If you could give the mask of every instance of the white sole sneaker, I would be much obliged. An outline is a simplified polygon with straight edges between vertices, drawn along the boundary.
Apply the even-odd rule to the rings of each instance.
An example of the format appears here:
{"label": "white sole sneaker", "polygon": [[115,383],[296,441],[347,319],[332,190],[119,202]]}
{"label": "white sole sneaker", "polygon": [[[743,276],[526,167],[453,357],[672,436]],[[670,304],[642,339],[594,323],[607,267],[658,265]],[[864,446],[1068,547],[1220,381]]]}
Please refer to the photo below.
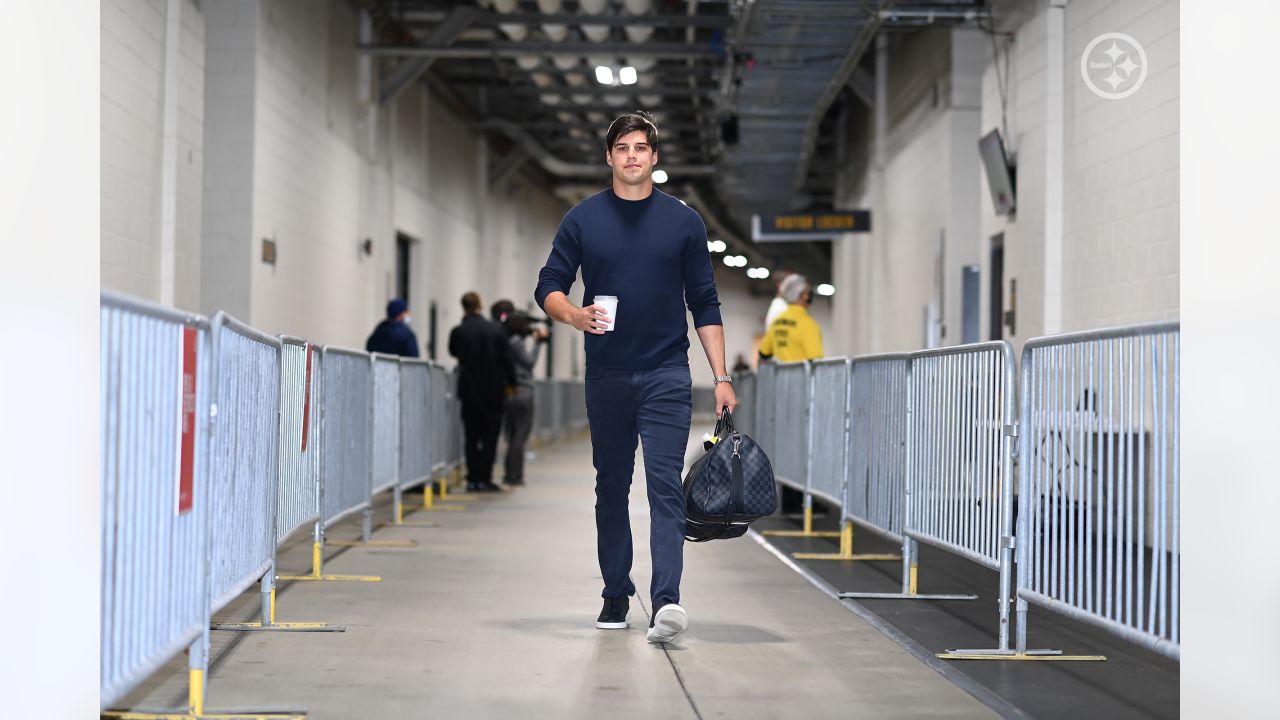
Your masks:
{"label": "white sole sneaker", "polygon": [[679,605],[672,603],[663,606],[654,617],[653,626],[648,630],[647,637],[648,641],[658,643],[671,643],[680,635],[687,630],[689,622],[687,612]]}
{"label": "white sole sneaker", "polygon": [[629,629],[629,623],[625,620],[621,622],[609,622],[597,621],[595,626],[599,629]]}

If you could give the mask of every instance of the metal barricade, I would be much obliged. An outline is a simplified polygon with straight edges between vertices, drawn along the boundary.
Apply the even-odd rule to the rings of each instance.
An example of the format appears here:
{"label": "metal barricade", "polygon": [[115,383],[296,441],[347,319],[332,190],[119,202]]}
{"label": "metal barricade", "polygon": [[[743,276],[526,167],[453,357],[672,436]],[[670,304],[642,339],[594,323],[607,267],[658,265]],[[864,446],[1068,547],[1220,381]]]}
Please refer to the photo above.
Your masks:
{"label": "metal barricade", "polygon": [[709,416],[718,417],[718,413],[715,406],[716,402],[715,400],[714,387],[694,387],[692,390],[692,412],[694,416]]}
{"label": "metal barricade", "polygon": [[217,382],[217,407],[211,489],[214,497],[211,516],[212,568],[211,612],[216,612],[270,571],[275,551],[276,496],[279,467],[279,450],[282,350],[281,340],[253,329],[220,311],[214,318],[213,328]]}
{"label": "metal barricade", "polygon": [[1179,363],[1180,327],[1176,322],[1036,338],[1026,343],[1023,350],[1018,531],[1018,649],[1026,649],[1026,601],[1102,628],[1131,642],[1176,659],[1180,657],[1179,632]]}
{"label": "metal barricade", "polygon": [[777,441],[775,432],[776,384],[777,365],[771,361],[760,364],[756,374],[756,413],[754,419],[756,434],[752,437],[765,451],[771,459],[776,451]]}
{"label": "metal barricade", "polygon": [[103,709],[119,699],[186,646],[191,646],[192,671],[201,671],[208,624],[208,550],[210,411],[213,388],[211,327],[204,317],[178,312],[103,292],[100,309],[100,456],[101,590],[100,700]]}
{"label": "metal barricade", "polygon": [[[841,598],[972,600],[977,596],[961,594],[918,594],[917,589],[918,573],[914,553],[909,549],[910,539],[903,535],[905,506],[908,406],[908,373],[909,355],[905,353],[889,353],[855,357],[850,362],[849,408],[849,434],[847,440],[847,481],[842,509],[841,553],[825,557],[838,560],[902,560],[902,589],[899,593],[839,592]],[[854,554],[854,524],[905,547],[902,554]]]}
{"label": "metal barricade", "polygon": [[755,439],[758,435],[755,420],[758,410],[758,399],[756,395],[756,373],[748,372],[734,378],[735,394],[738,400],[739,404],[733,415],[734,424],[737,429]]}
{"label": "metal barricade", "polygon": [[809,430],[808,410],[810,386],[809,379],[810,367],[807,362],[777,364],[774,382],[774,443],[769,452],[777,482],[807,493]]}
{"label": "metal barricade", "polygon": [[908,366],[908,406],[904,566],[915,568],[917,554],[916,541],[930,544],[999,572],[997,648],[952,650],[938,656],[951,659],[983,658],[1026,654],[1051,655],[1057,651],[1014,651],[1009,644],[1013,572],[1013,484],[1015,363],[1011,346],[1004,340],[911,353]]}
{"label": "metal barricade", "polygon": [[432,364],[431,369],[430,396],[430,416],[433,422],[431,434],[432,449],[431,460],[431,470],[433,474],[444,470],[448,463],[451,455],[450,436],[448,429],[450,408],[447,386],[450,376],[444,368],[438,365]]}
{"label": "metal barricade", "polygon": [[430,481],[434,454],[434,444],[432,434],[443,420],[432,415],[431,385],[433,380],[432,365],[428,360],[400,359],[401,366],[400,387],[400,439],[399,489],[406,490]]}
{"label": "metal barricade", "polygon": [[299,529],[318,519],[319,465],[319,403],[315,397],[314,371],[318,369],[313,345],[299,338],[282,336],[281,406],[275,540],[278,545]]}
{"label": "metal barricade", "polygon": [[567,406],[568,410],[568,421],[569,429],[574,431],[586,428],[588,424],[586,411],[585,388],[585,383],[581,381],[570,381]]}
{"label": "metal barricade", "polygon": [[395,487],[399,480],[399,465],[401,457],[401,365],[398,357],[374,354],[372,358],[372,379],[373,383],[371,411],[372,433],[371,495],[375,495]]}
{"label": "metal barricade", "polygon": [[837,507],[842,506],[845,488],[849,373],[849,362],[845,357],[812,361],[809,393],[810,441],[807,446],[808,468],[808,492]]}
{"label": "metal barricade", "polygon": [[322,350],[323,419],[322,500],[324,526],[331,525],[352,513],[368,509],[371,504],[371,492],[372,444],[370,434],[372,426],[370,415],[372,385],[370,357],[364,352],[326,346]]}
{"label": "metal barricade", "polygon": [[533,435],[539,440],[544,442],[550,439],[554,423],[554,408],[552,399],[554,391],[553,383],[549,380],[534,380],[534,426]]}

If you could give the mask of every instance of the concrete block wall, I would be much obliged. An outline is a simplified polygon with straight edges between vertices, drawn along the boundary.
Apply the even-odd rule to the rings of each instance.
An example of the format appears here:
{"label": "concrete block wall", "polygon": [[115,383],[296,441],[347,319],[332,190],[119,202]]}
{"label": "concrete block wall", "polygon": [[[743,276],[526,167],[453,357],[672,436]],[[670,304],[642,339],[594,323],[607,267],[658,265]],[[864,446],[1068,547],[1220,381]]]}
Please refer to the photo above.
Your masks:
{"label": "concrete block wall", "polygon": [[[1066,47],[1069,60],[1075,58],[1067,85],[1067,174],[1066,199],[1068,206],[1063,269],[1064,308],[1062,328],[1066,331],[1178,318],[1179,301],[1179,4],[1176,0],[1105,3],[1098,0],[1080,0],[1067,5]],[[1078,59],[1092,39],[1106,32],[1124,32],[1143,44],[1149,72],[1140,91],[1121,100],[1105,100],[1090,92],[1078,70]]]}
{"label": "concrete block wall", "polygon": [[[985,38],[976,128],[958,83],[966,78],[954,65],[968,55],[948,46],[947,29],[929,29],[893,41],[889,62],[889,126],[883,182],[883,207],[876,209],[871,235],[837,241],[835,275],[854,297],[836,304],[841,351],[858,353],[922,348],[923,307],[936,299],[935,246],[939,232],[946,230],[944,281],[946,344],[960,343],[958,292],[963,264],[976,262],[981,272],[980,334],[991,338],[989,281],[992,236],[1004,234],[1004,310],[1012,308],[1011,281],[1016,280],[1016,334],[1003,333],[1016,344],[1041,334],[1178,318],[1178,143],[1179,137],[1178,2],[1169,0],[1071,0],[1064,10],[1062,247],[1060,255],[1046,252],[1047,0],[1001,0],[992,7],[998,36]],[[1104,100],[1085,87],[1079,61],[1090,40],[1105,32],[1129,33],[1145,47],[1149,66],[1144,86],[1128,99]],[[1017,211],[1014,217],[995,216],[984,170],[964,159],[984,133],[999,127],[1017,167]],[[875,200],[868,174],[841,178],[841,187],[856,189],[844,200],[852,206],[871,207]],[[849,135],[852,154],[871,156],[871,138]],[[977,238],[956,246],[956,229],[966,230],[976,209]],[[1045,301],[1050,280],[1060,281],[1061,314]],[[967,211],[956,204],[977,203]]]}
{"label": "concrete block wall", "polygon": [[103,0],[101,7],[101,280],[103,287],[190,310],[198,309],[200,286],[200,229],[203,161],[204,19],[199,6],[190,0]]}
{"label": "concrete block wall", "polygon": [[[1167,0],[1072,0],[1065,8],[1064,113],[1064,231],[1061,264],[1062,300],[1061,331],[1069,331],[1178,318],[1179,264],[1178,199],[1179,150],[1178,45],[1179,3]],[[996,4],[998,30],[1016,33],[1012,43],[998,42],[996,55],[989,54],[984,80],[983,133],[1001,124],[996,68],[1004,72],[1008,47],[1008,143],[1017,156],[1017,218],[996,217],[993,212],[985,176],[981,177],[984,243],[995,233],[1005,233],[1006,309],[1009,278],[1017,278],[1017,332],[1016,343],[1046,332],[1043,292],[1045,271],[1044,235],[1045,3],[1023,0]],[[1123,32],[1135,38],[1146,50],[1149,66],[1144,86],[1132,96],[1118,100],[1101,99],[1087,88],[1080,73],[1080,57],[1092,39],[1106,32]],[[982,316],[984,336],[989,332],[985,307]]]}

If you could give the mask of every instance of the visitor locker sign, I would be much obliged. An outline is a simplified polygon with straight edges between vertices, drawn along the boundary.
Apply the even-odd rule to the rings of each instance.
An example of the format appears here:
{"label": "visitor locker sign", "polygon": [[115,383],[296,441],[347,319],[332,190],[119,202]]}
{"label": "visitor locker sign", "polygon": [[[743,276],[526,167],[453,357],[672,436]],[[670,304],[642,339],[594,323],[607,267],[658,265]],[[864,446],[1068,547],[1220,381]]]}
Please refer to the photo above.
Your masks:
{"label": "visitor locker sign", "polygon": [[178,475],[177,513],[181,514],[191,510],[193,503],[193,485],[196,427],[196,394],[197,338],[196,329],[192,327],[185,327],[180,330],[182,334],[181,349],[180,423]]}

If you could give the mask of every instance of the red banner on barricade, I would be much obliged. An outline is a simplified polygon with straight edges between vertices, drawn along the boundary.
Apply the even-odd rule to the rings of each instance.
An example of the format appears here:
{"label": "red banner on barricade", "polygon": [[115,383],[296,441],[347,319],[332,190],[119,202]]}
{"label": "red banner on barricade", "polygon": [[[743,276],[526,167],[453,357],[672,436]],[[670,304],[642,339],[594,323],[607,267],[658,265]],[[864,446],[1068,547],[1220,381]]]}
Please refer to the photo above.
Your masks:
{"label": "red banner on barricade", "polygon": [[193,503],[193,486],[196,427],[195,415],[196,407],[197,339],[196,329],[191,327],[183,327],[182,331],[180,409],[180,447],[177,507],[178,515],[191,510]]}
{"label": "red banner on barricade", "polygon": [[307,342],[306,349],[306,353],[304,387],[304,404],[302,416],[302,427],[301,452],[306,452],[308,444],[310,408],[312,389],[312,367],[313,345]]}

